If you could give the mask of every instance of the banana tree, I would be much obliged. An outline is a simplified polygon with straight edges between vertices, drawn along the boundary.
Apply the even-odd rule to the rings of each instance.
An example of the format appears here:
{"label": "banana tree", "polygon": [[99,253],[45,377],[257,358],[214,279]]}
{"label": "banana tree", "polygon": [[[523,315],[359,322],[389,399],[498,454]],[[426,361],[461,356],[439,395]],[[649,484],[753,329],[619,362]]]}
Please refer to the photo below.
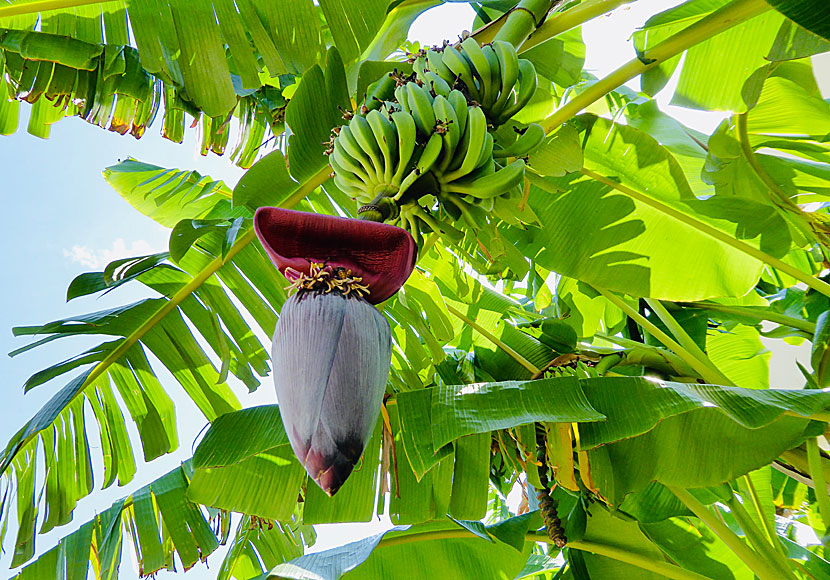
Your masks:
{"label": "banana tree", "polygon": [[[218,578],[560,578],[793,579],[830,577],[824,544],[830,513],[828,442],[830,361],[827,210],[830,105],[819,89],[809,57],[830,51],[830,23],[820,0],[691,0],[654,15],[635,33],[632,60],[602,79],[585,72],[581,25],[628,2],[621,0],[474,2],[476,30],[433,48],[405,42],[410,23],[438,0],[143,1],[19,0],[0,5],[0,134],[16,133],[21,100],[32,104],[28,132],[47,138],[50,125],[69,115],[139,139],[159,116],[164,136],[180,143],[188,123],[201,132],[201,153],[227,154],[248,171],[233,188],[201,174],[126,160],[104,169],[105,179],[129,204],[170,230],[169,252],[121,260],[72,280],[66,298],[77,299],[128,285],[147,290],[146,298],[120,307],[14,329],[15,335],[33,337],[13,357],[62,338],[95,336],[103,342],[33,374],[23,389],[52,389],[52,398],[9,439],[0,456],[0,545],[10,546],[12,574],[24,578],[117,577],[126,542],[143,576],[196,566],[225,543]],[[303,385],[340,349],[371,358],[374,393],[349,408],[361,430],[359,447],[333,483],[310,465],[294,412],[309,399]],[[138,452],[149,463],[179,448],[176,410],[171,393],[182,391],[210,424],[190,459],[145,487],[132,486]],[[370,296],[352,325],[386,327],[391,348],[370,341],[370,353],[318,341],[331,325],[311,316],[309,304],[338,304],[365,291]],[[762,339],[812,343],[811,367],[789,385],[772,385]],[[36,546],[36,535],[71,523],[77,504],[94,493],[94,480],[126,487],[124,497],[52,546]],[[384,512],[395,526],[385,533],[312,554],[315,524],[369,521]],[[654,98],[675,76],[674,105],[731,114],[711,135],[699,133],[659,109]],[[407,241],[404,270],[364,257],[383,247],[383,231]],[[250,406],[238,387],[253,391],[272,373],[283,405]],[[344,421],[328,406],[318,429],[332,431]],[[328,224],[304,238],[297,224]],[[272,261],[300,288],[295,295]],[[264,345],[276,331],[273,357]],[[639,77],[640,93],[624,85]]]}

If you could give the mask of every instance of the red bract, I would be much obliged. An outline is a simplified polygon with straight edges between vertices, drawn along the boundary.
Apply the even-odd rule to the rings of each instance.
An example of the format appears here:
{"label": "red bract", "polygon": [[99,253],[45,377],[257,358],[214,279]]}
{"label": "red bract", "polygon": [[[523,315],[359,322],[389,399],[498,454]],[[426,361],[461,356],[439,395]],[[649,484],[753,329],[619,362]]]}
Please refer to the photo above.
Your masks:
{"label": "red bract", "polygon": [[267,207],[263,207],[256,211],[254,222],[257,235],[276,266],[288,279],[293,279],[291,270],[308,274],[311,262],[318,262],[333,267],[341,267],[352,270],[354,276],[363,277],[362,283],[371,289],[367,299],[371,304],[378,304],[395,294],[406,281],[414,268],[417,252],[415,241],[409,233],[398,227],[380,223]]}

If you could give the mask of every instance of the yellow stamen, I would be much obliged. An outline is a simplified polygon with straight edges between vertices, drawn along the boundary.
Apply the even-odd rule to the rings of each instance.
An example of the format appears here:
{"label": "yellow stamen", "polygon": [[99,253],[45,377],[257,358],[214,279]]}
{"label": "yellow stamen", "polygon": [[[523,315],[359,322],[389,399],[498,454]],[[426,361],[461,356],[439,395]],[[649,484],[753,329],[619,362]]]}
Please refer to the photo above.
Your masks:
{"label": "yellow stamen", "polygon": [[294,281],[284,289],[307,290],[321,290],[326,293],[330,293],[335,290],[348,297],[352,292],[359,297],[370,294],[370,289],[362,283],[362,277],[353,276],[350,269],[339,267],[333,268],[322,263],[311,262],[308,274],[296,270],[292,268],[286,268],[285,275],[295,277]]}

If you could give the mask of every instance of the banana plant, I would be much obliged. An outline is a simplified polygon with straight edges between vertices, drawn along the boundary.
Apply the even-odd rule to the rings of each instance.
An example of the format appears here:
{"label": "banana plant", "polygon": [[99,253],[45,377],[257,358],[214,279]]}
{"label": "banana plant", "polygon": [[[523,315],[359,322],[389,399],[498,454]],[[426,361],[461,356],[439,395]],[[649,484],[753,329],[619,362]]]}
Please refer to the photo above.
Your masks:
{"label": "banana plant", "polygon": [[[0,539],[19,578],[116,578],[127,543],[143,575],[194,567],[227,542],[218,578],[336,578],[340,577],[790,579],[830,577],[824,545],[830,510],[825,432],[830,418],[827,381],[829,286],[824,276],[829,247],[825,204],[830,106],[821,95],[809,57],[830,50],[830,34],[820,1],[690,0],[653,16],[635,33],[632,60],[603,79],[586,72],[579,26],[623,4],[624,0],[477,2],[476,31],[437,47],[401,46],[413,19],[437,1],[264,2],[17,2],[0,5],[0,134],[15,133],[21,100],[32,104],[29,132],[46,138],[49,125],[68,115],[139,138],[160,114],[164,136],[180,142],[190,115],[202,133],[201,152],[227,153],[248,171],[233,188],[198,173],[125,160],[104,170],[107,182],[138,211],[170,229],[169,252],[120,260],[74,279],[66,295],[73,300],[129,285],[147,297],[131,304],[14,329],[15,335],[37,337],[11,353],[18,356],[58,339],[93,336],[101,342],[32,375],[23,389],[51,390],[52,398],[9,439],[0,456]],[[188,461],[145,486],[134,485],[139,451],[148,464],[180,447],[174,400],[184,395],[210,425]],[[314,524],[367,521],[386,512],[395,528],[370,538],[311,555]],[[770,385],[770,359],[762,339],[812,342],[811,367],[790,385]],[[68,525],[96,480],[125,487],[125,496],[52,546],[36,545],[36,535]],[[673,103],[692,108],[734,112],[710,136],[693,130],[659,109],[653,97],[677,74]],[[273,373],[278,405],[250,406],[244,397]],[[623,85],[639,76],[641,94]],[[300,289],[294,295],[275,265]]]}

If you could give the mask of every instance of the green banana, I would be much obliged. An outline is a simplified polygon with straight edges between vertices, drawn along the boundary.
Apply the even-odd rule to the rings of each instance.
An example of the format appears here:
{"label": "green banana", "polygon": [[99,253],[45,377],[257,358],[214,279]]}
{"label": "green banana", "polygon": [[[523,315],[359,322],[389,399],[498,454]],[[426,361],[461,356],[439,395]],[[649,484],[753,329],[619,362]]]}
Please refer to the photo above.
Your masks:
{"label": "green banana", "polygon": [[542,143],[545,138],[545,130],[538,124],[531,122],[518,137],[515,142],[504,148],[500,149],[495,149],[492,154],[494,158],[522,157],[526,156]]}
{"label": "green banana", "polygon": [[415,59],[413,63],[413,69],[418,77],[422,78],[424,74],[430,70],[427,60],[426,55],[422,53],[418,53],[418,55]]}
{"label": "green banana", "polygon": [[449,94],[452,89],[446,81],[437,74],[430,71],[428,71],[423,74],[422,79],[426,86],[436,95],[442,95],[445,97]]}
{"label": "green banana", "polygon": [[468,106],[466,98],[459,90],[452,90],[447,98],[455,111],[456,117],[458,120],[458,126],[460,134],[463,135],[466,128],[468,113]]}
{"label": "green banana", "polygon": [[467,179],[455,181],[444,185],[443,190],[447,193],[453,193],[471,196],[478,199],[485,199],[495,197],[506,193],[523,183],[525,164],[524,160],[519,159],[491,174],[474,179]]}
{"label": "green banana", "polygon": [[483,149],[487,141],[487,120],[483,110],[479,107],[470,107],[468,111],[468,119],[465,134],[469,136],[466,142],[466,147],[457,150],[456,159],[463,153],[463,158],[458,168],[445,173],[438,178],[441,183],[447,183],[460,178],[470,173],[476,168]]}
{"label": "green banana", "polygon": [[413,183],[420,177],[430,170],[437,160],[441,152],[443,145],[443,141],[442,136],[437,133],[433,133],[429,139],[413,169],[406,177],[403,181],[398,192],[393,199],[397,202]]}
{"label": "green banana", "polygon": [[437,219],[418,205],[416,204],[411,213],[425,223],[433,232],[438,234],[452,243],[458,244],[464,237],[463,232],[441,220]]}
{"label": "green banana", "polygon": [[447,99],[443,95],[438,95],[433,102],[433,107],[436,119],[436,132],[440,126],[442,133],[444,143],[441,162],[439,166],[439,171],[444,171],[451,161],[461,137],[455,110]]}
{"label": "green banana", "polygon": [[427,88],[419,86],[416,82],[410,82],[405,85],[410,111],[414,118],[419,131],[425,136],[432,135],[435,125],[435,117],[432,104],[433,99]]}
{"label": "green banana", "polygon": [[486,96],[484,105],[486,109],[490,109],[500,95],[502,84],[502,74],[500,63],[492,45],[487,44],[481,47],[482,52],[488,61],[489,67],[491,73],[490,90]]}
{"label": "green banana", "polygon": [[398,140],[398,164],[395,172],[392,178],[392,183],[399,187],[404,175],[408,170],[415,149],[417,128],[412,115],[404,111],[396,111],[392,113],[392,121],[396,129]]}
{"label": "green banana", "polygon": [[349,128],[355,139],[363,151],[371,160],[375,167],[379,182],[383,181],[383,177],[385,170],[381,157],[380,150],[374,134],[366,118],[361,115],[354,115],[350,121]]}
{"label": "green banana", "polygon": [[494,143],[494,139],[491,133],[487,132],[485,137],[485,141],[475,166],[477,168],[483,165],[489,160],[493,159],[492,155]]}
{"label": "green banana", "polygon": [[373,183],[377,180],[377,176],[373,173],[369,173],[364,165],[345,152],[342,139],[336,139],[332,153],[329,157],[334,169],[336,173],[341,173],[340,169],[345,174],[351,174],[361,181],[367,184]]}
{"label": "green banana", "polygon": [[338,165],[336,161],[330,155],[329,162],[335,174],[335,185],[345,193],[353,197],[368,197],[369,195],[366,182],[358,179],[354,179],[355,175]]}
{"label": "green banana", "polygon": [[518,61],[518,57],[514,46],[508,42],[496,40],[492,43],[492,47],[499,61],[501,76],[500,95],[491,108],[497,116],[503,111],[511,95],[512,90],[518,79],[519,74]]}
{"label": "green banana", "polygon": [[468,195],[462,197],[467,201],[482,209],[485,212],[489,213],[493,210],[494,206],[494,200],[499,198],[502,196],[497,196],[483,199],[479,198],[474,198]]}
{"label": "green banana", "polygon": [[393,97],[396,84],[395,80],[390,74],[386,74],[369,88],[364,101],[364,105],[370,110],[379,109],[383,103]]}
{"label": "green banana", "polygon": [[406,84],[397,86],[394,92],[395,98],[396,100],[404,111],[410,111],[411,109],[409,105],[408,92],[407,94]]}
{"label": "green banana", "polygon": [[461,53],[468,60],[471,65],[471,71],[478,80],[479,84],[479,95],[478,102],[486,107],[492,93],[498,90],[496,86],[492,86],[492,80],[493,76],[490,67],[490,63],[476,40],[471,37],[467,37],[461,44]]}
{"label": "green banana", "polygon": [[459,180],[465,182],[472,181],[493,174],[500,168],[491,157],[491,158],[483,163],[473,171]]}
{"label": "green banana", "polygon": [[335,140],[335,152],[337,149],[338,144],[340,144],[344,153],[361,165],[371,181],[380,181],[380,175],[377,171],[377,165],[373,164],[356,140],[351,130],[350,125],[342,125],[340,132]]}
{"label": "green banana", "polygon": [[371,110],[366,116],[366,120],[371,128],[384,160],[384,179],[387,183],[391,182],[393,172],[397,166],[397,137],[394,126],[389,119],[377,110]]}
{"label": "green banana", "polygon": [[443,52],[431,49],[427,51],[427,59],[429,70],[440,76],[446,82],[451,85],[455,82],[455,75],[443,61]]}
{"label": "green banana", "polygon": [[516,90],[515,102],[508,106],[500,112],[495,122],[496,126],[502,124],[508,120],[517,113],[529,102],[536,90],[537,86],[537,77],[535,68],[529,60],[525,59],[519,59],[518,63],[519,73],[519,84]]}
{"label": "green banana", "polygon": [[448,46],[443,49],[443,62],[452,72],[455,78],[464,83],[471,98],[480,102],[480,93],[468,60],[452,46]]}

